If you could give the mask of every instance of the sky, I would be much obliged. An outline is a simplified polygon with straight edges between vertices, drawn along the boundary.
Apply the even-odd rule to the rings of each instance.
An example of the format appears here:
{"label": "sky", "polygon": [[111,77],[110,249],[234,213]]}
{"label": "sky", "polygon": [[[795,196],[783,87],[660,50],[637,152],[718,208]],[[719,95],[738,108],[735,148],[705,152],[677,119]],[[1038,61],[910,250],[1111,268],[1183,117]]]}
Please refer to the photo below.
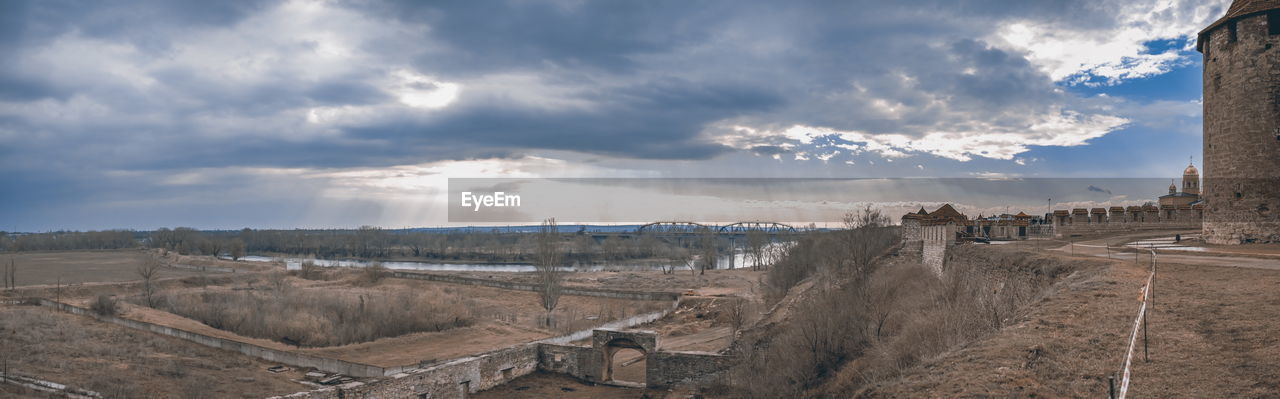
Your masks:
{"label": "sky", "polygon": [[447,190],[449,178],[704,178],[1142,178],[1160,182],[1175,177],[1201,154],[1201,57],[1194,49],[1195,34],[1225,12],[1229,0],[933,1],[467,1],[221,1],[217,2],[0,0],[0,201],[0,231],[36,231],[191,226],[199,229],[449,225]]}

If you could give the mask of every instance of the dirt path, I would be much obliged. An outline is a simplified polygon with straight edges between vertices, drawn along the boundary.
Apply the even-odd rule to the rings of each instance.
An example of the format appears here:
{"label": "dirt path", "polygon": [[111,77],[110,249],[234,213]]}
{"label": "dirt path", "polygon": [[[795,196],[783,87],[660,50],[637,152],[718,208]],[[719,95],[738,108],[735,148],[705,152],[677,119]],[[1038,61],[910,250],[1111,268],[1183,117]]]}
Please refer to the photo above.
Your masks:
{"label": "dirt path", "polygon": [[[1158,251],[1157,259],[1160,264],[1169,263],[1209,266],[1265,269],[1280,270],[1280,259],[1271,259],[1240,257],[1220,257],[1207,254],[1199,255],[1189,255],[1170,253],[1166,251]],[[1118,251],[1113,247],[1108,249],[1106,244],[1119,242],[1114,238],[1088,240],[1062,246],[1053,250],[1069,254],[1095,256],[1132,261],[1136,256],[1140,262],[1147,262],[1147,255],[1142,253],[1122,252]]]}
{"label": "dirt path", "polygon": [[643,390],[602,385],[589,385],[569,376],[564,375],[538,372],[530,375],[518,378],[506,384],[472,395],[471,398],[478,399],[537,398],[588,399],[625,398],[631,399],[651,397]]}
{"label": "dirt path", "polygon": [[712,327],[692,334],[673,337],[664,337],[659,341],[659,350],[682,351],[704,351],[713,352],[718,351],[727,347],[732,339],[733,335],[733,331],[731,327]]}
{"label": "dirt path", "polygon": [[1156,286],[1156,303],[1149,319],[1151,363],[1135,362],[1131,390],[1136,397],[1274,397],[1280,394],[1280,331],[1274,327],[1280,310],[1280,273],[1274,270],[1166,264],[1161,267]]}

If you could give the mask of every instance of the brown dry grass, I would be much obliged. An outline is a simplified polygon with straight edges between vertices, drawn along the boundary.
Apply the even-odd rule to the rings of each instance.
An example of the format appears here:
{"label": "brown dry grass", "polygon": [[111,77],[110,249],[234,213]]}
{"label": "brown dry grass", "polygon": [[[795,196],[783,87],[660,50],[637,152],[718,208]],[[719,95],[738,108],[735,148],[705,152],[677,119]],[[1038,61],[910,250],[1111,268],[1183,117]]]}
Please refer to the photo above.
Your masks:
{"label": "brown dry grass", "polygon": [[[60,281],[64,285],[103,282],[124,282],[141,280],[137,272],[138,266],[143,264],[147,257],[146,252],[139,250],[93,250],[84,251],[25,252],[14,254],[13,257],[18,269],[16,278],[18,286],[54,285]],[[200,272],[182,269],[164,268],[157,274],[157,278],[165,278],[201,275]],[[7,255],[3,261],[8,262]]]}
{"label": "brown dry grass", "polygon": [[[460,305],[461,298],[439,292],[405,291],[389,291],[361,293],[350,293],[328,289],[294,289],[286,284],[267,290],[205,290],[201,292],[169,292],[156,298],[155,308],[197,320],[212,327],[251,337],[278,340],[290,345],[290,340],[307,347],[321,347],[343,345],[420,332],[436,332],[472,324],[473,320],[466,307]],[[135,305],[146,303],[135,299]]]}
{"label": "brown dry grass", "polygon": [[32,307],[0,307],[0,351],[6,355],[11,369],[38,378],[96,391],[107,397],[204,398],[213,397],[259,397],[297,392],[307,388],[288,379],[301,377],[299,372],[276,374],[265,371],[271,364],[237,354],[205,347],[181,340],[94,321],[85,317],[53,312],[47,309]]}
{"label": "brown dry grass", "polygon": [[[381,366],[398,366],[426,361],[444,360],[492,350],[561,334],[570,329],[588,329],[610,321],[668,307],[670,303],[573,296],[565,296],[556,312],[557,328],[553,331],[539,327],[544,312],[538,304],[537,293],[404,279],[384,278],[374,284],[369,284],[360,270],[333,269],[329,280],[309,280],[285,276],[289,289],[321,293],[348,298],[373,297],[401,292],[411,292],[442,301],[433,305],[462,309],[475,321],[475,325],[438,332],[411,333],[354,344],[297,350],[301,352]],[[124,303],[122,313],[126,318],[149,322],[207,335],[244,342],[280,350],[296,350],[276,340],[254,338],[215,328],[195,320],[159,310]],[[237,274],[231,278],[209,279],[207,286],[172,281],[161,295],[198,295],[205,292],[250,292],[269,296],[275,285],[270,274],[253,276]],[[78,296],[70,300],[64,296],[64,301],[87,307],[93,296]],[[120,296],[136,295],[136,290],[132,293],[113,287]]]}
{"label": "brown dry grass", "polygon": [[1076,265],[1077,272],[1053,287],[1054,293],[1043,297],[1024,309],[1002,329],[973,341],[923,359],[918,365],[903,369],[901,374],[869,384],[857,396],[873,397],[1098,397],[1106,395],[1107,375],[1118,368],[1137,306],[1137,294],[1146,275],[1145,268],[1130,263],[1056,256],[1060,262]]}
{"label": "brown dry grass", "polygon": [[1015,322],[1022,307],[1050,295],[1056,282],[1076,270],[1096,269],[1096,261],[1070,261],[1012,249],[968,246],[952,250],[947,271],[940,279],[907,257],[883,266],[860,281],[856,276],[816,286],[811,299],[791,310],[790,319],[779,327],[751,333],[741,350],[747,356],[732,378],[736,394],[751,397],[806,396],[819,397],[852,395],[865,387],[889,381],[918,364],[971,343]]}
{"label": "brown dry grass", "polygon": [[653,392],[638,389],[589,384],[581,382],[571,377],[564,375],[539,372],[518,378],[512,381],[489,390],[480,392],[470,397],[476,399],[537,398],[590,399],[626,398],[631,399],[662,397],[660,392],[656,397]]}
{"label": "brown dry grass", "polygon": [[1133,397],[1276,397],[1280,391],[1280,331],[1276,327],[1276,316],[1280,311],[1280,271],[1239,268],[1161,264],[1156,285],[1156,305],[1148,320],[1150,331],[1150,363],[1137,362],[1133,368]]}
{"label": "brown dry grass", "polygon": [[[1061,292],[1036,305],[1014,325],[992,336],[932,360],[867,392],[868,396],[885,397],[1105,397],[1107,375],[1118,372],[1137,307],[1137,294],[1148,273],[1145,266],[1118,261],[1102,273],[1063,285]],[[1150,362],[1143,362],[1141,339],[1132,372],[1131,397],[1275,397],[1280,390],[1280,332],[1275,327],[1274,315],[1280,314],[1280,271],[1270,270],[1162,263],[1156,285],[1156,302],[1149,317]]]}
{"label": "brown dry grass", "polygon": [[[676,292],[695,291],[701,295],[752,295],[752,290],[756,289],[765,272],[746,269],[722,270],[707,270],[704,275],[693,274],[687,269],[681,269],[672,274],[664,274],[660,271],[592,272],[581,272],[565,273],[564,278],[565,286],[650,291],[672,291]],[[452,272],[448,272],[452,274],[477,278],[533,283],[537,280],[533,273]]]}

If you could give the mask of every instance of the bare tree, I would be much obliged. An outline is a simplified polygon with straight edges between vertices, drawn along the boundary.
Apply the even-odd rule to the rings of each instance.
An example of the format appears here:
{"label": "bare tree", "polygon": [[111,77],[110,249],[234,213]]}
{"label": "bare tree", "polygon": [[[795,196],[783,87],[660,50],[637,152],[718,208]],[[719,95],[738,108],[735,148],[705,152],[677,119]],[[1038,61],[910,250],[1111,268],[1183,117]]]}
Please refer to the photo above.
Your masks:
{"label": "bare tree", "polygon": [[561,294],[562,274],[560,267],[561,259],[560,238],[555,219],[551,218],[544,221],[537,235],[535,268],[539,279],[539,293],[541,300],[541,304],[546,311],[546,324],[549,328],[553,322],[552,313],[557,305]]}
{"label": "bare tree", "polygon": [[153,255],[149,254],[139,266],[136,271],[143,281],[143,296],[148,307],[154,307],[154,295],[156,291],[156,279],[159,271],[163,266],[163,262],[158,258]]}
{"label": "bare tree", "polygon": [[701,253],[701,261],[699,262],[698,275],[704,274],[706,269],[715,269],[718,255],[717,238],[716,232],[711,229],[703,227],[699,229],[698,233],[699,239],[699,249]]}
{"label": "bare tree", "polygon": [[750,229],[746,235],[746,253],[752,260],[752,270],[759,270],[764,256],[765,247],[769,241],[768,235],[764,231],[757,229]]}
{"label": "bare tree", "polygon": [[847,213],[843,219],[847,230],[842,232],[845,242],[842,249],[845,253],[841,255],[840,269],[861,274],[870,272],[870,264],[889,244],[897,240],[897,236],[889,228],[891,222],[889,217],[868,204],[865,208]]}
{"label": "bare tree", "polygon": [[689,266],[689,263],[692,258],[692,254],[686,248],[678,247],[670,247],[665,252],[667,261],[663,266],[663,270],[664,274],[673,274],[678,266]]}
{"label": "bare tree", "polygon": [[16,272],[18,268],[14,259],[11,254],[9,261],[9,265],[5,272],[5,285],[7,289],[12,290],[16,289]]}
{"label": "bare tree", "polygon": [[886,227],[892,224],[891,219],[888,215],[883,214],[878,208],[874,208],[868,204],[863,209],[847,212],[843,217],[843,221],[846,228],[851,230],[866,227]]}
{"label": "bare tree", "polygon": [[233,261],[237,261],[242,258],[246,255],[246,244],[242,239],[237,237],[231,240],[228,244],[228,251],[230,256]]}
{"label": "bare tree", "polygon": [[9,262],[6,266],[3,275],[4,285],[4,289],[9,290],[14,289],[16,285],[13,281],[13,270],[16,269],[16,264],[11,254]]}

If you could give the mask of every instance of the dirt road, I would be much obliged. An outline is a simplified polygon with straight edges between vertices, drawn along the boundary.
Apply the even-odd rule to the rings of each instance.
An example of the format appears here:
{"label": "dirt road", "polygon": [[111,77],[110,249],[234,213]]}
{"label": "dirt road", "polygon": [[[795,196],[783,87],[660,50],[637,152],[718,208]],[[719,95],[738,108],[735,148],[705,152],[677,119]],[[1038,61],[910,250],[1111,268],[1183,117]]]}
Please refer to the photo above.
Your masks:
{"label": "dirt road", "polygon": [[[1280,270],[1280,259],[1268,259],[1258,258],[1214,256],[1210,254],[1192,255],[1172,253],[1168,251],[1157,251],[1157,264],[1172,263],[1190,265],[1251,268]],[[1122,252],[1115,248],[1114,243],[1118,242],[1116,237],[1103,239],[1088,240],[1065,245],[1053,250],[1069,254],[1094,256],[1125,260],[1132,260],[1136,257],[1139,262],[1146,264],[1149,258],[1147,253]],[[1108,243],[1114,244],[1111,248],[1106,247]]]}

